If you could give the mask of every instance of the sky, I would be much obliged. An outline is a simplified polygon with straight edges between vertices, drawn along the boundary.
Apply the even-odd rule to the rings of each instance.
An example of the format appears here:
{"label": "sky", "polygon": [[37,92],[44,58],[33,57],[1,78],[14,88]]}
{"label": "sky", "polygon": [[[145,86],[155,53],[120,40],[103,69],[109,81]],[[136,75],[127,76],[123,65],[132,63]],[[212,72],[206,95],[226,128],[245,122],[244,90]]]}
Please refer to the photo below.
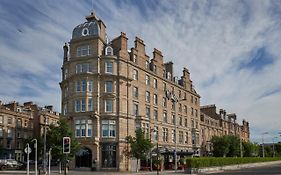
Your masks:
{"label": "sky", "polygon": [[59,84],[61,80],[61,68],[63,60],[63,44],[70,41],[74,27],[85,22],[85,18],[92,10],[106,25],[106,29],[110,40],[125,32],[128,38],[129,48],[133,46],[136,35],[145,41],[147,54],[152,57],[153,48],[161,49],[165,61],[173,61],[176,75],[181,76],[183,67],[188,67],[195,88],[201,97],[201,105],[216,104],[217,109],[223,108],[229,113],[237,113],[238,123],[244,119],[250,122],[251,132],[251,141],[261,143],[262,133],[267,132],[264,136],[265,142],[272,142],[273,137],[278,137],[274,141],[280,141],[281,124],[279,108],[281,104],[281,5],[281,0],[179,0],[175,1],[169,0],[74,0],[0,0],[0,99],[4,102],[17,101],[21,103],[28,101],[32,101],[42,106],[53,104],[56,111],[60,111],[61,94]]}

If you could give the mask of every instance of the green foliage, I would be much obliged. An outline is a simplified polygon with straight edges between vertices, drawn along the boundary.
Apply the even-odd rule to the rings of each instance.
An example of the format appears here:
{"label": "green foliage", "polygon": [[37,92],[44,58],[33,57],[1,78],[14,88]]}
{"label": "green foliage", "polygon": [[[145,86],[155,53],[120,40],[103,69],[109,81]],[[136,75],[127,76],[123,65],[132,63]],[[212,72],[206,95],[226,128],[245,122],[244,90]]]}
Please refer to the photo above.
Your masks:
{"label": "green foliage", "polygon": [[243,142],[243,156],[246,157],[254,157],[258,156],[259,149],[259,145],[255,144],[256,143],[247,142]]}
{"label": "green foliage", "polygon": [[211,140],[213,148],[213,155],[216,157],[225,157],[229,151],[229,141],[227,137],[227,136],[220,137],[218,136],[213,136]]}
{"label": "green foliage", "polygon": [[59,123],[58,121],[58,126],[52,125],[50,125],[49,129],[47,132],[47,150],[49,150],[49,148],[52,148],[52,154],[53,158],[62,160],[64,156],[63,151],[63,137],[70,137],[71,139],[71,151],[69,155],[68,153],[68,158],[73,158],[79,149],[79,145],[77,140],[76,140],[70,127],[65,118],[60,118]]}
{"label": "green foliage", "polygon": [[240,156],[240,138],[236,136],[230,135],[226,137],[227,141],[229,144],[229,152],[227,153],[227,157],[231,157]]}
{"label": "green foliage", "polygon": [[271,161],[276,161],[281,160],[281,158],[279,157],[269,157],[265,158],[253,157],[242,157],[244,158],[238,157],[219,157],[221,158],[215,157],[202,157],[200,158],[188,158],[186,159],[187,167],[192,168],[197,168],[208,167],[217,166],[232,165],[250,163],[264,162]]}
{"label": "green foliage", "polygon": [[128,136],[126,139],[130,145],[130,150],[128,150],[128,155],[136,158],[137,159],[145,159],[146,156],[148,152],[152,147],[153,146],[149,139],[146,139],[144,136],[144,134],[141,129],[137,129],[139,130],[136,130],[136,137]]}

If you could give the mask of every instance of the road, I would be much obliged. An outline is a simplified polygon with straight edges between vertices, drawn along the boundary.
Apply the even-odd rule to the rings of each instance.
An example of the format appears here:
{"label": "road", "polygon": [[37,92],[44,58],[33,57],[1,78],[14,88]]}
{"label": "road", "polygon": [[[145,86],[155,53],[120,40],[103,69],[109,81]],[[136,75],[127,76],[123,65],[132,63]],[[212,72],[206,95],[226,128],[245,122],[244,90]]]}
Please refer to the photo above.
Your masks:
{"label": "road", "polygon": [[[223,175],[281,175],[281,162],[280,164],[268,165],[261,167],[249,168],[237,170],[232,170],[221,172],[207,173],[204,175],[208,174]],[[158,173],[154,172],[141,172],[137,173],[121,172],[103,172],[83,171],[70,171],[66,174],[69,175],[119,175],[117,174],[124,175],[131,175],[129,174],[138,175],[155,175]],[[11,175],[26,175],[26,171],[0,171],[0,174]],[[167,171],[163,172],[159,172],[160,175],[183,174],[183,172],[179,170],[176,174],[174,171]],[[59,174],[58,171],[52,170],[51,175],[63,175],[63,173]],[[31,171],[30,175],[34,175],[34,171]],[[205,174],[201,174],[199,175],[203,175]]]}
{"label": "road", "polygon": [[[269,165],[261,167],[248,168],[244,169],[236,170],[231,170],[218,173],[218,172],[211,174],[222,175],[281,175],[281,164],[276,164],[274,165]],[[208,174],[210,174],[209,172]]]}

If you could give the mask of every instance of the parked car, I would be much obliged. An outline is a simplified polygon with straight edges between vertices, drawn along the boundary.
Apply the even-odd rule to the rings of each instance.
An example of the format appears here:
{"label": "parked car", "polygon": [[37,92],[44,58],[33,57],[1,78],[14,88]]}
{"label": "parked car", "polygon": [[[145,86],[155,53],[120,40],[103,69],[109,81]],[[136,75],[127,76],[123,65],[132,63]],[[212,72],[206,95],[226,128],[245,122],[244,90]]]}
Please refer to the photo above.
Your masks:
{"label": "parked car", "polygon": [[22,162],[12,159],[5,159],[7,160],[2,160],[0,164],[0,169],[3,170],[9,169],[18,170],[22,170],[26,169],[26,164]]}

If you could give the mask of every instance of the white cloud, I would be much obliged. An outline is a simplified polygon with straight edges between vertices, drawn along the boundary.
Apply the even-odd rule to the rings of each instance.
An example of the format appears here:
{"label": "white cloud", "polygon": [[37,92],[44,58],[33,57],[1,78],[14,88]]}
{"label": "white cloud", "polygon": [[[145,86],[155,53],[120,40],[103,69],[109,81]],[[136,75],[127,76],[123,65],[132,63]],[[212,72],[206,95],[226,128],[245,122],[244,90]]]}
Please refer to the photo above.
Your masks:
{"label": "white cloud", "polygon": [[[281,37],[279,19],[272,15],[272,1],[263,1],[258,1],[157,1],[156,7],[154,2],[143,1],[141,9],[131,2],[122,1],[118,6],[115,1],[95,1],[94,5],[97,15],[105,22],[109,36],[113,38],[119,35],[121,31],[126,32],[129,39],[129,47],[133,46],[134,36],[139,36],[145,41],[148,55],[152,55],[153,47],[161,49],[166,61],[173,60],[176,69],[176,74],[180,77],[183,64],[190,70],[192,79],[198,92],[201,96],[202,104],[216,103],[218,108],[225,108],[229,112],[236,112],[240,121],[244,118],[250,121],[250,125],[253,129],[253,138],[257,139],[261,131],[273,131],[277,132],[281,125],[278,118],[278,105],[281,99],[280,92],[264,98],[258,98],[267,92],[281,86],[280,75],[279,77],[281,67],[280,54]],[[62,45],[70,39],[72,29],[77,25],[84,22],[84,16],[88,14],[91,9],[91,3],[87,4],[86,1],[69,1],[65,3],[54,1],[39,1],[35,3],[31,1],[24,2],[42,14],[34,17],[31,13],[25,14],[32,18],[33,25],[23,25],[22,33],[17,32],[16,39],[5,45],[5,35],[1,35],[0,40],[0,72],[5,75],[0,78],[0,84],[6,84],[0,87],[1,98],[9,100],[13,98],[20,101],[33,99],[43,104],[53,103],[59,110],[60,102],[60,89],[58,83],[60,79],[60,67],[62,63]],[[28,73],[40,76],[48,88],[40,87],[39,83],[34,87],[42,95],[34,97],[15,97],[12,95],[23,90],[18,88],[25,83],[32,83],[28,78],[25,82],[13,78],[14,74]],[[253,50],[264,46],[266,50],[274,58],[273,65],[268,65],[263,69],[257,72],[250,69],[238,69],[240,62],[251,62],[251,54]],[[1,26],[5,25],[8,30],[16,30],[16,24],[11,21],[0,20]],[[0,7],[3,14],[10,15],[4,6]],[[14,47],[19,48],[15,51]]]}

